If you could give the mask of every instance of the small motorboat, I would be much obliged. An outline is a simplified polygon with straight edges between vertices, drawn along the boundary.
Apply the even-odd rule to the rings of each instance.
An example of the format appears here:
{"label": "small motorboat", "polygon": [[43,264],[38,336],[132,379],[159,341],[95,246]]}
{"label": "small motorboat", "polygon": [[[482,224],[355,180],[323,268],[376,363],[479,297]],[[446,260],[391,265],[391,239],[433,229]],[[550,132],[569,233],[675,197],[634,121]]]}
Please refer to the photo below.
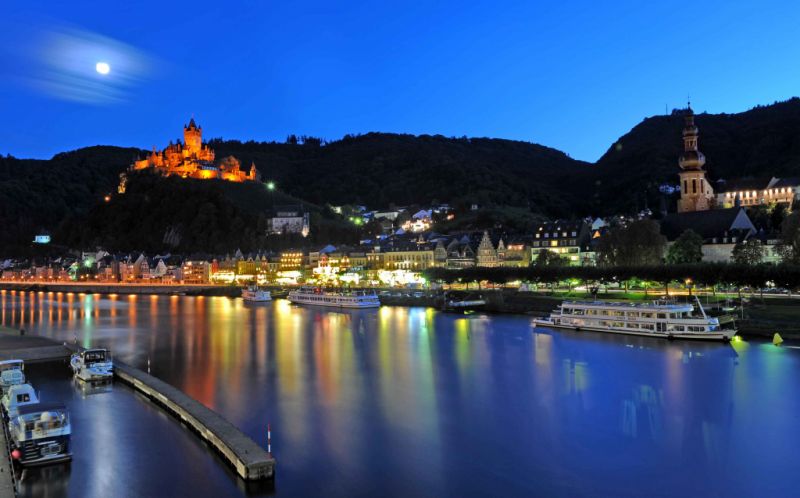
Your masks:
{"label": "small motorboat", "polygon": [[15,359],[0,361],[0,396],[9,387],[12,385],[17,385],[25,383],[24,366],[23,360]]}
{"label": "small motorboat", "polygon": [[256,285],[250,285],[242,290],[242,297],[245,302],[267,302],[271,301],[271,296],[269,291],[261,289]]}
{"label": "small motorboat", "polygon": [[71,426],[68,412],[65,406],[59,403],[39,403],[20,407],[16,414],[10,418],[9,424],[10,442],[13,448],[11,455],[13,459],[24,465],[42,465],[70,460],[72,456],[70,452]]}
{"label": "small motorboat", "polygon": [[14,418],[21,407],[28,405],[38,404],[39,400],[38,396],[32,385],[27,383],[10,385],[4,392],[0,400],[5,414],[8,419]]}
{"label": "small motorboat", "polygon": [[84,381],[106,380],[113,377],[113,363],[110,356],[110,352],[105,349],[97,348],[99,349],[88,349],[72,355],[70,361],[70,365],[76,377]]}

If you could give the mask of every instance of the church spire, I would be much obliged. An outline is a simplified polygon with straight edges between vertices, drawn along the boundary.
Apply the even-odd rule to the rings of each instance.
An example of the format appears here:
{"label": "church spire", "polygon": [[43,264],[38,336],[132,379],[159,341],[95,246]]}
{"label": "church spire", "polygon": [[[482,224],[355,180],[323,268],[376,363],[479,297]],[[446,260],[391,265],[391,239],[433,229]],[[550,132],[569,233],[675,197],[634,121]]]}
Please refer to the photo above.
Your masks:
{"label": "church spire", "polygon": [[683,131],[684,151],[679,160],[679,166],[684,170],[701,170],[705,163],[705,156],[699,151],[698,142],[699,131],[694,121],[694,113],[689,102],[684,118],[685,123]]}

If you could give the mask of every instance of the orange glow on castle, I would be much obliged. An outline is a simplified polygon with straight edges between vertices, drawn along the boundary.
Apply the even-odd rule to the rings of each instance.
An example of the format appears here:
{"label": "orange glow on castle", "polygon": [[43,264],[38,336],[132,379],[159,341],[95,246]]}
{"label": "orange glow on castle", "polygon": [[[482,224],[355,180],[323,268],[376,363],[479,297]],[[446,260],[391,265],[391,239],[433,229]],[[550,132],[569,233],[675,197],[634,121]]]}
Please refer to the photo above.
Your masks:
{"label": "orange glow on castle", "polygon": [[166,176],[178,175],[184,178],[211,179],[219,179],[236,182],[257,181],[260,176],[253,162],[248,172],[242,170],[239,160],[232,156],[228,156],[215,165],[215,152],[202,142],[202,128],[197,126],[193,117],[188,126],[184,126],[184,143],[171,143],[162,151],[158,152],[154,147],[151,153],[144,159],[135,161],[130,170],[135,171],[153,168],[158,172]]}

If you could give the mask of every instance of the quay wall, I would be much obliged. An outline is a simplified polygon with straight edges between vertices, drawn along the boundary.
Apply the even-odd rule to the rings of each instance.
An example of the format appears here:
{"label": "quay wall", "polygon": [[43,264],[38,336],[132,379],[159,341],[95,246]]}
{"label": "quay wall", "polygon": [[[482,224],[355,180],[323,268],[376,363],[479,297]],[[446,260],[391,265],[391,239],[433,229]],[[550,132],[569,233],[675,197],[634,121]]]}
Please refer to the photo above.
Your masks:
{"label": "quay wall", "polygon": [[89,283],[45,282],[40,283],[30,282],[0,282],[0,289],[23,291],[66,292],[95,294],[126,294],[149,295],[153,294],[170,295],[195,295],[236,297],[241,295],[241,289],[233,286],[212,285],[176,284],[136,284],[114,283]]}

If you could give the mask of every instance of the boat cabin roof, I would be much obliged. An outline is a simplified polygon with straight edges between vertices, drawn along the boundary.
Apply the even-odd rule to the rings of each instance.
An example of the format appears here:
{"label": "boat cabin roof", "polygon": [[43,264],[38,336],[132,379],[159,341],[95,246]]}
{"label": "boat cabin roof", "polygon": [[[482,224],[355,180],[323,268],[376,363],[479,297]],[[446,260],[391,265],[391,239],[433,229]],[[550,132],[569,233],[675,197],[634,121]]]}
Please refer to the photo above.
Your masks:
{"label": "boat cabin roof", "polygon": [[0,370],[3,370],[17,367],[22,368],[24,365],[24,361],[19,359],[12,359],[8,360],[4,360],[0,361]]}
{"label": "boat cabin roof", "polygon": [[686,311],[691,312],[695,308],[690,304],[686,304],[646,303],[605,302],[599,301],[563,301],[562,306],[578,307],[585,308],[599,308],[622,309],[640,309],[658,311]]}
{"label": "boat cabin roof", "polygon": [[27,383],[23,383],[21,384],[14,384],[6,387],[6,391],[10,393],[15,393],[15,395],[20,392],[28,392],[35,393],[35,390],[31,384]]}
{"label": "boat cabin roof", "polygon": [[17,411],[18,415],[27,415],[46,412],[67,412],[67,408],[63,403],[55,402],[40,402],[42,403],[37,403],[20,406]]}

